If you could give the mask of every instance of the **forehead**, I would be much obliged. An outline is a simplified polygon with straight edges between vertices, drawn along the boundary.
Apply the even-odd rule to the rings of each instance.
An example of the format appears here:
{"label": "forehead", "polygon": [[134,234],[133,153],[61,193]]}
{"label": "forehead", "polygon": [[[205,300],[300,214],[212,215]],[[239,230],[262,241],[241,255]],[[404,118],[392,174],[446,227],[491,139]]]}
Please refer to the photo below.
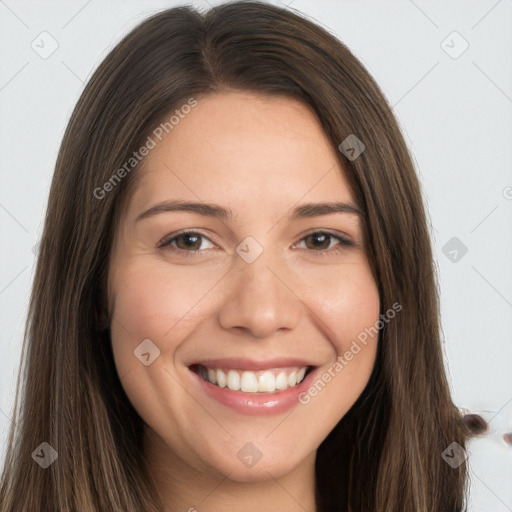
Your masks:
{"label": "forehead", "polygon": [[304,202],[321,201],[351,201],[352,197],[336,152],[311,109],[297,100],[281,96],[266,96],[244,92],[226,92],[199,98],[196,106],[180,117],[177,123],[159,140],[153,136],[156,143],[142,162],[132,203],[136,209],[173,198],[201,200],[229,205],[233,211],[291,205],[304,198]]}

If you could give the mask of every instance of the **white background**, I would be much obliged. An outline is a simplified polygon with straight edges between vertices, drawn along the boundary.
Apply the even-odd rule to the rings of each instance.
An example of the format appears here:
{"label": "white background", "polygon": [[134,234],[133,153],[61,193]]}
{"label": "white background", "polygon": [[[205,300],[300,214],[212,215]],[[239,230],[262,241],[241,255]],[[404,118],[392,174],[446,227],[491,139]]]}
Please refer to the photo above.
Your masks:
{"label": "white background", "polygon": [[[293,0],[289,7],[301,11],[337,35],[358,56],[382,88],[394,108],[418,167],[430,213],[441,287],[441,308],[448,370],[456,406],[486,411],[495,435],[471,441],[468,449],[471,471],[471,511],[512,512],[512,448],[499,443],[499,431],[512,431],[512,229],[512,0],[462,1]],[[36,261],[35,248],[41,233],[49,186],[59,146],[68,118],[87,79],[116,42],[144,18],[178,2],[118,0],[107,2],[95,0],[37,2],[0,0],[0,131],[0,244],[0,460],[4,456],[29,293]],[[52,37],[58,44],[57,50],[44,60],[30,45],[42,46],[41,37],[46,37],[45,48],[50,48]],[[467,253],[453,261],[453,247],[442,248],[455,236],[467,247]],[[207,2],[195,1],[193,6],[207,8]],[[467,41],[469,47],[457,57]],[[39,36],[46,30],[51,36]]]}

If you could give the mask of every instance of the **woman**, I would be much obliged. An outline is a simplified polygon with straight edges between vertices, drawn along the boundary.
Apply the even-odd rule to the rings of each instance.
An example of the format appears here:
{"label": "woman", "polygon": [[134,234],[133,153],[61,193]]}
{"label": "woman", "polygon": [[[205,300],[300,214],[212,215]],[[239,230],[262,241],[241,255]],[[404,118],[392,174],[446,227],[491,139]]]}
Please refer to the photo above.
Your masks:
{"label": "woman", "polygon": [[220,5],[203,14],[188,7],[168,9],[142,22],[115,47],[91,78],[71,117],[56,164],[27,325],[24,384],[17,389],[17,425],[12,428],[0,493],[1,511],[157,511],[198,510],[295,511],[460,511],[465,507],[466,464],[447,464],[446,449],[452,458],[465,448],[465,436],[446,381],[440,345],[438,303],[432,253],[419,184],[406,146],[386,99],[368,73],[344,45],[320,27],[286,10],[254,1]]}

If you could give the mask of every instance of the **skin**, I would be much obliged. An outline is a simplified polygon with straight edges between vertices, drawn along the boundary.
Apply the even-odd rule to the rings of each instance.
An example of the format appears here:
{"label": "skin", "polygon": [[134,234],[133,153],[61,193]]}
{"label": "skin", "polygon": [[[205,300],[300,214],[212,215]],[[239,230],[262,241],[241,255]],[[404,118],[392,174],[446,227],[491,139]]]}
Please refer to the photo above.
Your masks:
{"label": "skin", "polygon": [[[328,371],[338,357],[344,355],[358,335],[379,320],[379,295],[365,253],[361,218],[352,213],[338,213],[294,220],[287,217],[292,208],[307,203],[338,201],[355,204],[336,154],[311,109],[294,99],[231,91],[205,97],[150,151],[137,171],[143,175],[122,216],[110,260],[109,285],[112,342],[116,368],[128,397],[146,424],[145,449],[151,478],[169,511],[315,511],[315,457],[318,446],[358,398],[367,383],[375,361],[377,338],[368,337],[368,342],[307,405],[299,404],[285,413],[252,417],[235,411],[202,394],[186,364],[205,358],[241,356],[256,359],[300,355],[319,368],[319,375]],[[138,215],[160,202],[174,199],[219,204],[234,211],[235,219],[228,221],[184,211],[159,213],[137,221]],[[248,264],[235,250],[248,235],[254,238],[264,250],[254,262]],[[147,367],[133,353],[143,339],[150,339],[161,352]],[[246,467],[236,455],[247,442],[252,442],[263,456],[253,467]],[[158,248],[160,240],[185,229],[204,235],[203,239],[176,239],[170,248]],[[318,239],[307,235],[324,230],[356,243],[352,248],[342,245],[336,238]]]}

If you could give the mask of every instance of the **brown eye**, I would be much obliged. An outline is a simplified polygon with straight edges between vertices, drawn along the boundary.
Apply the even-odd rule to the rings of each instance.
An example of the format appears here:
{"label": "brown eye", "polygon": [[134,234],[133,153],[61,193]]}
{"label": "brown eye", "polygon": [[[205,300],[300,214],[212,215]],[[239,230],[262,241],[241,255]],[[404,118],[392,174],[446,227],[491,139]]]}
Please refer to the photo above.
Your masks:
{"label": "brown eye", "polygon": [[[314,240],[315,242],[313,247],[309,247],[307,248],[320,249],[325,249],[329,247],[330,243],[330,239],[333,238],[332,236],[324,233],[314,233],[304,238],[304,240]],[[307,241],[305,246],[308,246]]]}
{"label": "brown eye", "polygon": [[[352,242],[338,235],[336,235],[326,232],[316,232],[308,235],[302,239],[305,243],[307,249],[312,249],[317,251],[315,252],[325,252],[327,253],[333,251],[341,250],[345,247],[350,247],[354,245]],[[339,242],[338,244],[334,244],[330,247],[332,239]]]}
{"label": "brown eye", "polygon": [[[193,254],[195,252],[200,253],[205,248],[211,248],[214,244],[206,237],[200,233],[191,231],[183,232],[176,235],[165,238],[158,246],[158,248],[164,250],[188,252]],[[209,242],[211,246],[202,247],[204,242]]]}
{"label": "brown eye", "polygon": [[[201,247],[201,235],[190,233],[186,233],[177,236],[174,240],[176,241],[176,246],[180,249],[189,250],[187,249],[197,250]],[[183,241],[183,244],[179,243]]]}

